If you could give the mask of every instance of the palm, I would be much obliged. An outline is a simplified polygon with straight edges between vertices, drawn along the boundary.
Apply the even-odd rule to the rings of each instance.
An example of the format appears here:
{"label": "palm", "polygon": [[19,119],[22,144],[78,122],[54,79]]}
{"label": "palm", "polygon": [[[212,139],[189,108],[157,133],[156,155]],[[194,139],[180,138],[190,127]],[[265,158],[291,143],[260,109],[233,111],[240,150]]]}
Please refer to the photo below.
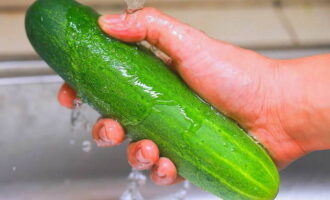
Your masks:
{"label": "palm", "polygon": [[[276,86],[281,85],[280,80],[277,80],[277,61],[262,56],[251,51],[234,47],[228,44],[219,43],[218,41],[211,40],[209,45],[199,55],[189,57],[183,62],[177,64],[177,69],[180,74],[193,90],[219,110],[236,121],[247,131],[264,145],[277,163],[280,168],[284,167],[292,160],[299,156],[303,153],[291,136],[286,133],[277,114],[280,107],[272,101],[280,98],[281,94],[277,92]],[[276,148],[276,145],[280,146],[283,140],[282,137],[289,146],[294,155],[285,155]]]}
{"label": "palm", "polygon": [[[126,42],[137,42],[145,40],[154,45],[171,57],[173,66],[189,86],[198,94],[220,111],[238,122],[241,126],[258,140],[269,152],[274,160],[280,168],[285,166],[297,158],[305,154],[304,150],[300,148],[299,139],[300,135],[294,135],[284,128],[283,115],[279,110],[284,110],[282,106],[289,100],[283,95],[290,79],[280,65],[280,61],[273,60],[262,56],[254,52],[236,47],[210,38],[203,33],[164,14],[152,8],[146,8],[129,15],[107,15],[100,18],[99,23],[104,32]],[[145,140],[130,144],[128,151],[129,164],[138,169],[152,169],[152,179],[159,184],[171,184],[182,180],[177,176],[174,164],[168,158],[159,158],[159,152],[156,144],[149,140]],[[100,146],[113,146],[121,143],[125,138],[123,130],[118,123],[110,119],[103,119],[96,123],[93,132],[93,137]],[[72,107],[72,99],[76,96],[66,85],[61,91],[59,97],[60,103],[68,107]],[[293,112],[291,108],[284,111]]]}

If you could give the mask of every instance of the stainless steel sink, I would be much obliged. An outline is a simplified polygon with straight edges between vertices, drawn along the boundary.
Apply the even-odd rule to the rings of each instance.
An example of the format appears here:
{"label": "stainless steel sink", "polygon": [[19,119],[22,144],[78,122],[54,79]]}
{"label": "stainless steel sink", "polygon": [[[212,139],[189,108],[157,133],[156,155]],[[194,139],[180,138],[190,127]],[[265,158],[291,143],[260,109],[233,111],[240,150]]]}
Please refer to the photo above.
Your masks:
{"label": "stainless steel sink", "polygon": [[[0,104],[0,200],[108,200],[117,199],[124,190],[127,183],[126,177],[131,170],[126,160],[125,145],[108,149],[97,148],[94,144],[89,133],[84,130],[73,132],[70,122],[70,111],[59,106],[56,99],[56,94],[61,83],[61,79],[45,68],[45,64],[40,61],[33,63],[26,62],[6,63],[17,67],[17,71],[8,72],[9,68],[5,69],[5,64],[0,65]],[[294,199],[305,200],[326,200],[330,199],[330,151],[324,151],[314,153],[299,160],[281,172],[282,182],[278,200],[290,200]],[[141,189],[147,200],[152,199],[172,199],[167,195],[173,193],[180,188],[180,185],[168,187],[160,187],[149,183]],[[288,57],[312,54],[323,52],[330,52],[329,48],[319,50],[311,50],[263,51],[262,53],[275,57]],[[212,200],[217,198],[194,187],[189,193],[187,200]],[[19,65],[28,65],[35,70],[26,75],[21,71]],[[86,113],[90,121],[97,119],[98,115],[93,111],[87,109]],[[8,76],[3,76],[6,70]]]}

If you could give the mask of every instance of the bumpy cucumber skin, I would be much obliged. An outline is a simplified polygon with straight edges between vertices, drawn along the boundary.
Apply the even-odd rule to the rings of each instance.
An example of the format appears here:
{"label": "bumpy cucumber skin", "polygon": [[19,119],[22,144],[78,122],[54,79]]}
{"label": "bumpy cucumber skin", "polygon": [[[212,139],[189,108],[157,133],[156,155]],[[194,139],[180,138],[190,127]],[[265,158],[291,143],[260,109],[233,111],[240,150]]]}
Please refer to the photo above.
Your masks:
{"label": "bumpy cucumber skin", "polygon": [[26,18],[26,29],[28,37],[33,46],[40,56],[67,82],[76,90],[81,98],[99,112],[102,116],[115,118],[122,123],[132,140],[150,139],[156,142],[160,149],[161,155],[168,157],[174,162],[180,175],[187,179],[194,184],[224,199],[248,199],[263,200],[274,199],[278,191],[279,183],[279,175],[276,167],[267,153],[262,147],[254,142],[236,123],[219,113],[193,93],[178,76],[169,70],[164,63],[147,51],[135,45],[123,43],[104,34],[98,26],[97,21],[99,15],[91,9],[72,0],[38,0],[28,10]]}

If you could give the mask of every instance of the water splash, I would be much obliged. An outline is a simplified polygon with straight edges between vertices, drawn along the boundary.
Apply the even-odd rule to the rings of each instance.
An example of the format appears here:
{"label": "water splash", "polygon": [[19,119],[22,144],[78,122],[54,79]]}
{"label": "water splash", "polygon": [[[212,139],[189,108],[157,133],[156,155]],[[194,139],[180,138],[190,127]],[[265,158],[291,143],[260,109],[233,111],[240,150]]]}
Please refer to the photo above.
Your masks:
{"label": "water splash", "polygon": [[191,186],[190,185],[189,180],[188,182],[187,180],[183,182],[182,187],[182,188],[177,191],[174,195],[174,200],[184,200],[187,196],[189,190]]}
{"label": "water splash", "polygon": [[76,99],[73,101],[74,107],[71,113],[71,119],[70,119],[72,127],[75,128],[76,128],[81,120],[80,121],[81,115],[81,111],[82,101],[80,99]]}
{"label": "water splash", "polygon": [[80,116],[80,109],[83,103],[82,102],[80,99],[74,99],[73,102],[73,107],[74,107],[71,114],[71,124],[74,125],[76,124]]}
{"label": "water splash", "polygon": [[82,150],[87,153],[91,151],[92,147],[92,143],[90,141],[86,140],[82,142]]}
{"label": "water splash", "polygon": [[121,196],[119,199],[122,200],[145,200],[139,190],[140,186],[145,185],[146,181],[146,177],[143,173],[138,171],[134,169],[131,170],[133,171],[129,174],[128,178],[130,182],[126,190]]}
{"label": "water splash", "polygon": [[[85,104],[79,99],[75,99],[73,103],[74,104],[74,108],[71,113],[71,128],[72,128],[71,132],[74,134],[79,134],[83,133],[83,134],[87,133],[90,134],[92,127],[94,123],[94,119],[93,121],[90,116],[91,112],[89,112],[90,107],[86,104]],[[81,147],[82,151],[87,153],[91,151],[92,149],[92,142],[88,140],[85,140],[80,143]],[[79,144],[79,142],[74,139],[70,139],[68,144],[72,145]]]}
{"label": "water splash", "polygon": [[88,119],[86,116],[87,111],[86,110],[88,106],[85,104],[79,99],[75,99],[73,103],[74,103],[74,108],[71,113],[71,118],[72,132],[76,133],[77,132],[82,131],[80,130],[90,132],[91,130],[92,124]]}

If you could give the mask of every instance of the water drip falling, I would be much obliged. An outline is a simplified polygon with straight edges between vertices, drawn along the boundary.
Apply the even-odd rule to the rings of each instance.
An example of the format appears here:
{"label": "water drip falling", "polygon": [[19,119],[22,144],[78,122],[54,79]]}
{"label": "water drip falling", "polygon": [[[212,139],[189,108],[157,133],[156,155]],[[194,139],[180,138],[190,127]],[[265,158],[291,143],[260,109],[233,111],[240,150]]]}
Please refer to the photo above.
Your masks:
{"label": "water drip falling", "polygon": [[[73,103],[74,107],[71,113],[71,123],[72,133],[75,134],[83,134],[87,133],[90,134],[92,127],[92,126],[94,122],[90,120],[87,116],[91,112],[88,112],[88,105],[83,103],[80,99],[75,99]],[[86,153],[90,152],[92,149],[92,142],[88,140],[85,140],[80,143],[81,145],[81,150]],[[70,145],[74,145],[78,142],[74,139],[70,139],[69,142]]]}
{"label": "water drip falling", "polygon": [[128,178],[130,182],[127,187],[126,191],[121,195],[120,200],[145,200],[139,190],[140,186],[145,185],[146,181],[146,176],[141,172],[134,169],[131,170],[133,171],[129,174]]}
{"label": "water drip falling", "polygon": [[190,185],[189,180],[188,182],[187,180],[183,182],[182,187],[182,188],[177,191],[174,195],[174,200],[184,200],[186,197],[190,188]]}
{"label": "water drip falling", "polygon": [[71,113],[71,123],[72,127],[76,127],[80,120],[81,115],[81,111],[82,101],[79,99],[75,99],[73,103],[74,105],[74,107]]}
{"label": "water drip falling", "polygon": [[84,131],[90,132],[92,125],[89,121],[86,116],[85,117],[87,105],[83,104],[83,102],[79,99],[75,99],[73,103],[74,105],[74,107],[71,113],[71,118],[72,132],[77,133],[75,132]]}
{"label": "water drip falling", "polygon": [[87,153],[91,151],[92,147],[92,143],[90,141],[86,140],[82,142],[82,150]]}

